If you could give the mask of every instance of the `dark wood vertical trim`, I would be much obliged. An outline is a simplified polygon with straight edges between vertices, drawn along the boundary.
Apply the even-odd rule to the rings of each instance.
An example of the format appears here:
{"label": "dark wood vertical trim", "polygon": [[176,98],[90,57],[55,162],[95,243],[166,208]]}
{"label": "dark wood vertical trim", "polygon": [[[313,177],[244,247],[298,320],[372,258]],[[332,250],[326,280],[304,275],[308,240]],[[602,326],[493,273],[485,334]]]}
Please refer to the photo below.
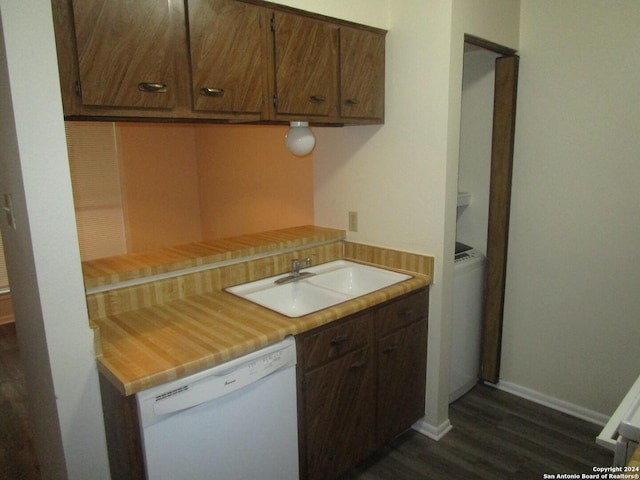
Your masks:
{"label": "dark wood vertical trim", "polygon": [[495,87],[490,189],[487,247],[486,284],[482,352],[481,378],[495,384],[499,377],[506,270],[509,224],[516,107],[519,56],[514,55],[497,58],[495,65]]}
{"label": "dark wood vertical trim", "polygon": [[135,396],[122,396],[117,390],[103,375],[99,375],[102,403],[111,474],[113,479],[124,480],[145,480],[146,476],[139,424],[138,414]]}
{"label": "dark wood vertical trim", "polygon": [[464,42],[505,56],[514,56],[517,51],[499,44],[471,35],[465,34],[464,38]]}

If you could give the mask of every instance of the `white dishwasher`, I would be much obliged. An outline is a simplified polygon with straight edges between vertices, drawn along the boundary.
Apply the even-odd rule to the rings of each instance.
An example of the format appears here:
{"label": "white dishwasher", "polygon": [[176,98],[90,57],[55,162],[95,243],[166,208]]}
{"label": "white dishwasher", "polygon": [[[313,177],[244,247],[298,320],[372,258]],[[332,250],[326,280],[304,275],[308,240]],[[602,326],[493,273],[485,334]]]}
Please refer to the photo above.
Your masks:
{"label": "white dishwasher", "polygon": [[232,480],[298,480],[298,449],[296,379],[295,371],[296,359],[295,340],[289,336],[283,341],[202,372],[140,392],[136,395],[147,476],[148,480],[196,480],[209,479]]}

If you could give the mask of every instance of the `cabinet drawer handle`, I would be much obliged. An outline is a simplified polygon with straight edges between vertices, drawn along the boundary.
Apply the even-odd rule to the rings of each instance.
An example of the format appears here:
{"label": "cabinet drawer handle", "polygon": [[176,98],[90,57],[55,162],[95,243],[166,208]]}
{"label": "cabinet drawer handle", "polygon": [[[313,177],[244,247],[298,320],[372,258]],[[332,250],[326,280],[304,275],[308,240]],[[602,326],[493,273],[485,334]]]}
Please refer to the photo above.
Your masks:
{"label": "cabinet drawer handle", "polygon": [[398,317],[401,319],[408,319],[412,317],[413,315],[413,309],[409,307],[406,307],[401,309],[398,313]]}
{"label": "cabinet drawer handle", "polygon": [[332,347],[336,347],[341,345],[349,339],[349,335],[345,334],[341,335],[339,335],[330,340],[330,344]]}
{"label": "cabinet drawer handle", "polygon": [[326,100],[326,96],[320,95],[311,95],[309,98],[309,99],[311,103],[319,103],[317,104],[324,103]]}
{"label": "cabinet drawer handle", "polygon": [[139,90],[149,93],[163,93],[167,92],[167,86],[166,84],[151,82],[142,82],[138,84]]}
{"label": "cabinet drawer handle", "polygon": [[359,105],[360,103],[360,101],[359,100],[354,98],[353,99],[349,98],[351,99],[347,99],[345,102],[346,105],[351,106]]}
{"label": "cabinet drawer handle", "polygon": [[200,89],[200,93],[202,96],[215,97],[223,97],[225,93],[225,90],[223,89],[212,87],[204,87]]}
{"label": "cabinet drawer handle", "polygon": [[382,353],[385,354],[389,354],[396,350],[397,349],[397,345],[392,345],[384,347]]}
{"label": "cabinet drawer handle", "polygon": [[354,362],[350,367],[351,370],[354,370],[359,369],[365,365],[366,365],[367,362],[366,359],[361,359],[361,360]]}

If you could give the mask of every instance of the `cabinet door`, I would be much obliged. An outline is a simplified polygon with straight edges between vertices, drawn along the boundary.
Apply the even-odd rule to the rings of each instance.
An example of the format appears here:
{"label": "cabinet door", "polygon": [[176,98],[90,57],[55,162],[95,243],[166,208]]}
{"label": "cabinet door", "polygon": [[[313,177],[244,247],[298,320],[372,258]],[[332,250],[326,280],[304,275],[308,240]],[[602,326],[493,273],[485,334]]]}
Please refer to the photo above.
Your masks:
{"label": "cabinet door", "polygon": [[427,338],[427,321],[423,319],[378,340],[378,402],[377,425],[378,442],[381,443],[397,435],[408,428],[416,421],[424,415],[425,401]]}
{"label": "cabinet door", "polygon": [[277,114],[285,114],[315,116],[337,115],[338,89],[338,28],[327,23],[301,16],[279,12],[275,12],[274,20],[275,36],[276,86],[277,103],[276,108]]}
{"label": "cabinet door", "polygon": [[270,36],[269,27],[271,12],[267,9],[233,0],[188,0],[188,9],[193,108],[199,111],[254,113],[260,113],[268,93],[269,52],[268,48]]}
{"label": "cabinet door", "polygon": [[384,115],[385,44],[384,35],[367,31],[348,28],[340,28],[340,58],[341,98],[340,113],[342,117],[363,118],[377,118],[382,119]]}
{"label": "cabinet door", "polygon": [[76,41],[78,53],[82,103],[91,106],[153,108],[171,108],[175,105],[176,93],[176,77],[175,58],[176,52],[175,23],[181,19],[175,19],[173,5],[179,0],[73,0],[73,7]]}
{"label": "cabinet door", "polygon": [[334,478],[366,458],[373,450],[375,421],[374,388],[374,368],[370,348],[364,348],[341,357],[305,374],[303,380],[304,398],[304,413],[306,429],[306,452],[307,480],[324,480]]}

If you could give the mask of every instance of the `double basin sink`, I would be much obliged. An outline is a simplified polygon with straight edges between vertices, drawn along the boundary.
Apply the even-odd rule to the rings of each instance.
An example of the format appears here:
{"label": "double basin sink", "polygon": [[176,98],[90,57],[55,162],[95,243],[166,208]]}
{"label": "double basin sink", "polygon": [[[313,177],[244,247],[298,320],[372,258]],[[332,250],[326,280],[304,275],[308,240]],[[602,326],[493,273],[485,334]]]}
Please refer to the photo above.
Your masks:
{"label": "double basin sink", "polygon": [[[405,280],[412,277],[409,275],[344,260],[339,260],[304,269],[299,278],[294,280],[288,279],[289,273],[227,288],[228,292],[292,318],[303,316],[367,294]],[[284,283],[277,283],[284,279],[288,280]]]}

